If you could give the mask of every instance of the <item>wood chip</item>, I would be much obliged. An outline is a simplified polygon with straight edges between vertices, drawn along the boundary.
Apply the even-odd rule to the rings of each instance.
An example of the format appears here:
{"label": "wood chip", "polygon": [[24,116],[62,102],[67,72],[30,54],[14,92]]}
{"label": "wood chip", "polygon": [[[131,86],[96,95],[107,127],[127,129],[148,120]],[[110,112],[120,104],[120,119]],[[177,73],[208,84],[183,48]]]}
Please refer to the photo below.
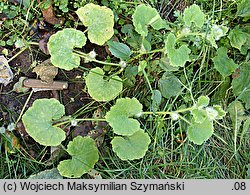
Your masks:
{"label": "wood chip", "polygon": [[25,87],[38,89],[45,90],[63,90],[68,88],[68,83],[63,81],[53,81],[52,83],[48,83],[41,81],[43,80],[33,79],[25,79],[23,83],[23,84]]}

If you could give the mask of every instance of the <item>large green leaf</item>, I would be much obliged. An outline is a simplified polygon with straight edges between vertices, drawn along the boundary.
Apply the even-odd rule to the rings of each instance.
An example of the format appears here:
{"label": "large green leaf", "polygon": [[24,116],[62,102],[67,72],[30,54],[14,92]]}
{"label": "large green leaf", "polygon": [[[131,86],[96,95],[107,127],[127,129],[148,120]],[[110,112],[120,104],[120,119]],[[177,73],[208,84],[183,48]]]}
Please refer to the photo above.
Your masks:
{"label": "large green leaf", "polygon": [[227,48],[223,47],[221,47],[217,50],[216,55],[213,59],[212,58],[215,67],[218,72],[224,77],[231,75],[236,69],[239,66],[233,62],[235,61],[228,57],[227,52]]}
{"label": "large green leaf", "polygon": [[150,26],[154,28],[155,30],[159,30],[165,27],[166,27],[166,23],[160,16],[156,9],[145,5],[138,5],[133,15],[132,16],[133,24],[135,27],[136,32],[137,32],[144,37],[146,37],[148,34],[148,26]]}
{"label": "large green leaf", "polygon": [[67,28],[60,31],[59,31],[50,37],[48,44],[48,49],[50,53],[51,57],[51,62],[53,65],[62,69],[68,70],[72,70],[73,68],[77,68],[80,64],[80,57],[72,52],[73,48],[76,47],[80,48],[86,44],[86,37],[84,33],[78,30],[69,28]]}
{"label": "large green leaf", "polygon": [[240,67],[240,74],[238,78],[233,79],[232,84],[233,92],[236,96],[240,96],[238,98],[244,102],[246,104],[245,106],[248,110],[250,107],[250,61],[246,62],[248,63],[243,63]]}
{"label": "large green leaf", "polygon": [[163,97],[168,98],[173,97],[171,96],[176,96],[177,94],[181,92],[181,86],[182,86],[178,78],[170,73],[167,72],[163,74],[163,75],[159,81],[159,88]]}
{"label": "large green leaf", "polygon": [[235,28],[231,30],[228,37],[230,41],[230,42],[233,47],[238,49],[241,50],[241,47],[246,43],[249,38],[250,40],[250,35],[247,33],[242,31],[239,27],[240,26],[236,26]]}
{"label": "large green leaf", "polygon": [[176,42],[176,38],[174,34],[170,32],[165,41],[165,53],[167,53],[169,59],[170,65],[177,67],[181,67],[184,66],[187,61],[189,61],[189,54],[191,51],[188,47],[187,45],[181,45],[177,50],[175,47]]}
{"label": "large green leaf", "polygon": [[92,3],[89,3],[83,7],[79,8],[76,12],[79,18],[86,27],[88,27],[88,37],[91,42],[100,45],[102,45],[112,37],[114,33],[113,27],[114,25],[114,15],[111,9],[107,8],[106,6],[102,6],[96,5]]}
{"label": "large green leaf", "polygon": [[201,10],[199,6],[195,4],[192,5],[184,10],[184,14],[183,18],[186,25],[186,26],[191,27],[192,23],[194,23],[197,27],[201,28],[203,25],[205,21],[205,15]]}
{"label": "large green leaf", "polygon": [[132,135],[128,137],[113,137],[115,138],[111,141],[112,147],[114,151],[121,160],[130,160],[139,159],[143,157],[148,149],[150,142],[151,141],[149,135],[146,133],[141,129],[140,130],[136,132]]}
{"label": "large green leaf", "polygon": [[240,15],[238,16],[249,18],[250,16],[250,1],[248,0],[239,0],[241,1],[237,1],[237,15]]}
{"label": "large green leaf", "polygon": [[54,127],[53,124],[53,120],[55,120],[59,119],[65,114],[65,110],[64,107],[58,100],[54,99],[39,99],[34,101],[33,105],[26,111],[22,118],[25,128],[27,132],[34,140],[42,145],[49,146],[56,146],[60,144],[66,138],[65,133],[63,130],[58,127]]}
{"label": "large green leaf", "polygon": [[93,168],[99,157],[98,152],[98,150],[93,139],[89,137],[85,137],[77,136],[73,141],[69,142],[68,146],[67,147],[67,151],[72,157],[72,159],[68,160],[64,160],[59,163],[58,168],[59,171],[61,175],[70,178],[76,178],[80,177],[84,174],[91,170]]}
{"label": "large green leaf", "polygon": [[108,44],[110,52],[116,57],[126,61],[130,58],[130,56],[132,53],[129,47],[125,44],[113,41],[108,41]]}
{"label": "large green leaf", "polygon": [[122,81],[120,77],[116,76],[111,77],[109,80],[102,78],[104,77],[104,73],[102,69],[98,67],[92,69],[91,70],[87,76],[86,79],[86,84],[88,89],[88,93],[89,93],[91,97],[97,101],[109,101],[117,97],[121,92],[122,91],[123,85]]}
{"label": "large green leaf", "polygon": [[198,145],[200,145],[209,139],[212,135],[214,131],[213,125],[213,121],[210,121],[208,118],[201,123],[197,123],[193,122],[192,125],[189,126],[188,129],[187,133],[189,140]]}
{"label": "large green leaf", "polygon": [[139,101],[135,98],[129,99],[131,98],[121,98],[117,100],[115,105],[111,107],[110,111],[106,113],[106,119],[109,124],[113,129],[114,133],[118,134],[119,135],[129,136],[140,130],[140,124],[137,120],[132,118],[132,117],[136,116],[141,115],[142,111],[142,106]]}

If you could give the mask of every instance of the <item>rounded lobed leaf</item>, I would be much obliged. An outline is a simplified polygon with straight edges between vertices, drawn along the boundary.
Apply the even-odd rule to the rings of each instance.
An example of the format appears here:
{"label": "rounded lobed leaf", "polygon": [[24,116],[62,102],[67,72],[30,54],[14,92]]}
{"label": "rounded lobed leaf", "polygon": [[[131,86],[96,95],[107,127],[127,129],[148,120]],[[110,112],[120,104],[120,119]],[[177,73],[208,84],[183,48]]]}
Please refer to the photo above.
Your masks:
{"label": "rounded lobed leaf", "polygon": [[51,62],[53,65],[62,69],[68,70],[72,70],[73,68],[77,68],[80,64],[80,57],[77,55],[73,53],[73,48],[76,47],[80,48],[84,46],[86,43],[86,37],[84,33],[78,30],[71,28],[67,28],[60,31],[59,31],[50,37],[48,44],[48,49],[50,53],[51,57]]}
{"label": "rounded lobed leaf", "polygon": [[115,138],[111,141],[112,147],[114,151],[121,160],[130,160],[139,159],[143,157],[148,149],[148,147],[151,141],[149,135],[146,133],[141,129],[140,130],[136,132],[132,135],[128,137],[113,137]]}
{"label": "rounded lobed leaf", "polygon": [[192,27],[191,26],[193,22],[197,27],[201,28],[203,25],[205,21],[205,15],[201,10],[199,6],[195,4],[192,5],[184,10],[184,14],[183,18],[185,23],[188,27]]}
{"label": "rounded lobed leaf", "polygon": [[140,124],[137,120],[132,118],[132,117],[136,116],[141,115],[142,111],[142,106],[139,101],[135,98],[129,99],[131,98],[121,98],[117,100],[115,105],[111,107],[110,111],[106,113],[106,119],[109,124],[113,129],[114,133],[119,134],[117,135],[129,136],[140,130]]}
{"label": "rounded lobed leaf", "polygon": [[201,108],[203,108],[209,105],[210,99],[208,96],[200,96],[198,99],[196,106],[196,107]]}
{"label": "rounded lobed leaf", "polygon": [[98,150],[93,139],[89,137],[85,137],[77,136],[73,141],[69,142],[68,146],[67,147],[67,151],[72,157],[72,159],[66,160],[61,161],[57,167],[61,175],[70,178],[76,178],[80,177],[84,174],[91,170],[93,168],[99,157],[98,152]]}
{"label": "rounded lobed leaf", "polygon": [[212,135],[214,131],[213,124],[214,123],[207,118],[201,123],[194,123],[188,127],[187,135],[188,135],[189,140],[198,145],[200,145],[209,139]]}
{"label": "rounded lobed leaf", "polygon": [[83,7],[79,8],[76,12],[79,18],[86,27],[88,27],[88,37],[91,42],[96,44],[98,45],[102,45],[112,37],[114,33],[113,27],[114,25],[114,15],[111,9],[107,8],[106,6],[102,6],[96,5],[92,3],[89,3]]}
{"label": "rounded lobed leaf", "polygon": [[146,37],[148,33],[148,27],[149,25],[153,27],[155,30],[159,30],[165,27],[166,27],[166,23],[160,16],[156,9],[145,5],[138,5],[133,15],[132,16],[133,20],[133,24],[135,27],[136,32],[143,36],[144,37]]}
{"label": "rounded lobed leaf", "polygon": [[61,118],[65,113],[65,109],[64,107],[58,100],[54,99],[39,99],[34,101],[33,105],[26,111],[22,118],[25,128],[28,134],[37,142],[42,145],[47,146],[56,146],[60,144],[66,138],[65,133],[61,128],[55,127],[53,125],[53,120],[56,120]]}
{"label": "rounded lobed leaf", "polygon": [[172,33],[170,33],[165,41],[165,53],[167,53],[169,60],[171,66],[178,67],[183,67],[188,60],[189,62],[189,55],[191,51],[186,44],[182,45],[177,49],[175,47],[176,42],[176,38],[174,34]]}
{"label": "rounded lobed leaf", "polygon": [[123,86],[123,85],[122,81],[120,77],[116,76],[111,77],[109,81],[104,79],[104,73],[102,69],[98,67],[92,69],[91,70],[87,76],[86,79],[86,84],[88,89],[88,93],[89,93],[91,97],[97,101],[109,101],[115,98],[121,93]]}

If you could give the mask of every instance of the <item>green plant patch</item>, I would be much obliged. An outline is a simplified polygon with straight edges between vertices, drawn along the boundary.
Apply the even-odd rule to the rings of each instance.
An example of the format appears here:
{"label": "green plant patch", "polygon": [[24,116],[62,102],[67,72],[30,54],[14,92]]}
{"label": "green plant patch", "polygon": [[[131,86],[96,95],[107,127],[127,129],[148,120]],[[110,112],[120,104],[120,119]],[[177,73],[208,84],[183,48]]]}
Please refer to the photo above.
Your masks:
{"label": "green plant patch", "polygon": [[247,33],[242,31],[239,26],[236,26],[234,29],[230,30],[229,35],[228,37],[232,46],[233,47],[239,49],[241,51],[242,46],[250,39],[250,35]]}
{"label": "green plant patch", "polygon": [[112,147],[114,151],[121,160],[133,160],[142,158],[145,154],[151,141],[149,135],[146,133],[141,129],[140,130],[136,132],[132,135],[127,137],[113,137],[115,138],[111,141]]}
{"label": "green plant patch", "polygon": [[48,44],[48,49],[50,53],[51,57],[51,62],[54,66],[67,70],[71,70],[78,67],[80,64],[80,57],[76,54],[73,53],[73,48],[76,47],[80,48],[84,46],[86,43],[86,37],[84,33],[78,30],[77,30],[69,28],[68,29],[64,29],[60,31],[59,31],[50,37]]}
{"label": "green plant patch", "polygon": [[142,113],[142,106],[140,102],[135,98],[129,99],[131,98],[121,98],[117,100],[115,105],[111,107],[109,113],[108,111],[105,117],[110,126],[113,128],[114,133],[119,134],[117,135],[130,136],[134,134],[134,133],[140,130],[140,123],[135,119],[133,119],[133,117],[137,117],[141,115]]}
{"label": "green plant patch", "polygon": [[88,38],[91,42],[96,44],[98,45],[102,45],[112,37],[114,33],[113,27],[114,25],[114,16],[112,10],[106,7],[107,6],[102,6],[96,5],[92,3],[89,3],[83,7],[79,8],[76,12],[79,18],[82,22],[87,28],[88,32]]}
{"label": "green plant patch", "polygon": [[70,178],[78,178],[82,176],[83,174],[87,173],[93,168],[99,157],[98,152],[98,150],[93,139],[89,137],[84,137],[78,136],[72,141],[68,143],[67,150],[68,154],[72,156],[72,159],[68,160],[64,160],[59,163],[58,167],[57,167],[61,175]]}
{"label": "green plant patch", "polygon": [[150,26],[156,30],[159,30],[165,27],[166,27],[166,23],[160,16],[156,9],[153,8],[145,5],[141,5],[137,6],[135,11],[133,15],[132,16],[133,24],[137,33],[139,33],[141,36],[146,37],[148,34],[148,27]]}
{"label": "green plant patch", "polygon": [[58,146],[66,138],[65,133],[61,128],[53,126],[53,121],[59,119],[65,114],[65,110],[64,107],[58,100],[54,99],[39,99],[34,101],[33,105],[26,111],[22,118],[25,128],[28,134],[37,142],[42,145],[47,146]]}
{"label": "green plant patch", "polygon": [[121,93],[123,86],[123,84],[121,78],[118,76],[114,76],[109,78],[109,80],[108,81],[105,77],[104,79],[104,72],[101,68],[97,67],[92,69],[91,69],[89,73],[86,77],[86,84],[88,89],[88,93],[89,93],[91,97],[97,101],[109,101],[115,98]]}
{"label": "green plant patch", "polygon": [[188,60],[189,62],[189,55],[191,51],[186,44],[182,45],[177,49],[175,47],[176,42],[176,38],[174,34],[170,32],[165,41],[165,52],[163,53],[166,53],[168,58],[169,58],[170,65],[174,66],[175,67],[183,67]]}

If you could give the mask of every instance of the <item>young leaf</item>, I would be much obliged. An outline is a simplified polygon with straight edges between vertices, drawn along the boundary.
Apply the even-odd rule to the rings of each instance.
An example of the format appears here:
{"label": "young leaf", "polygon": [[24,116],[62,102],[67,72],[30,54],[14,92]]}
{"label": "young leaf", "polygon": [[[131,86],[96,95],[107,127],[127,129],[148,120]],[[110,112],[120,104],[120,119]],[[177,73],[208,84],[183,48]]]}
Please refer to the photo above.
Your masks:
{"label": "young leaf", "polygon": [[250,71],[250,61],[245,63],[240,66],[240,74],[238,78],[233,79],[232,84],[233,91],[234,95],[239,96],[238,98],[243,101],[246,105],[245,104],[246,109],[249,109],[250,107]]}
{"label": "young leaf", "polygon": [[186,26],[191,27],[192,23],[194,23],[197,27],[201,28],[203,25],[205,21],[205,15],[201,10],[199,6],[195,4],[193,4],[193,5],[189,7],[184,10],[184,14],[183,18]]}
{"label": "young leaf", "polygon": [[106,6],[102,6],[96,5],[92,3],[89,3],[83,7],[79,8],[76,12],[79,18],[86,27],[88,27],[88,37],[90,41],[90,42],[94,43],[98,45],[102,45],[112,37],[114,33],[113,27],[114,25],[114,15],[111,9],[107,8]]}
{"label": "young leaf", "polygon": [[88,93],[89,93],[91,97],[97,101],[109,101],[117,97],[122,90],[123,86],[123,84],[121,78],[117,76],[114,76],[109,79],[109,81],[104,79],[104,73],[102,69],[98,67],[92,69],[91,70],[87,76],[86,79],[86,84],[88,89]]}
{"label": "young leaf", "polygon": [[140,130],[136,132],[132,135],[128,137],[114,137],[114,138],[111,142],[113,150],[121,160],[130,160],[139,159],[143,157],[148,149],[148,147],[151,141],[149,135],[146,133],[141,129]]}
{"label": "young leaf", "polygon": [[195,123],[203,123],[208,117],[207,112],[203,109],[199,108],[195,108],[191,110],[191,114],[193,115],[193,119]]}
{"label": "young leaf", "polygon": [[241,47],[246,43],[249,38],[250,40],[250,35],[242,31],[239,27],[240,26],[236,26],[235,28],[231,30],[228,37],[232,46],[233,47],[238,49],[241,50]]}
{"label": "young leaf", "polygon": [[84,174],[91,170],[93,168],[99,157],[98,152],[98,150],[93,139],[89,137],[85,137],[77,136],[73,141],[69,142],[68,146],[67,147],[67,151],[72,157],[72,159],[68,160],[64,160],[59,163],[58,167],[57,167],[61,175],[70,178],[76,178],[80,177]]}
{"label": "young leaf", "polygon": [[178,78],[170,73],[167,72],[163,74],[163,75],[159,81],[159,88],[163,97],[168,98],[173,97],[171,96],[176,96],[177,94],[181,92],[181,86],[182,86]]}
{"label": "young leaf", "polygon": [[214,130],[213,126],[213,122],[211,121],[208,118],[201,123],[197,123],[193,122],[193,124],[188,127],[187,133],[189,140],[198,145],[200,145],[210,138],[212,135]]}
{"label": "young leaf", "polygon": [[216,55],[213,59],[212,58],[215,67],[218,72],[224,77],[231,75],[236,69],[238,66],[239,65],[235,64],[233,60],[228,57],[227,52],[227,48],[223,47],[221,47],[217,50]]}
{"label": "young leaf", "polygon": [[47,146],[56,146],[58,145],[66,138],[65,133],[61,128],[53,126],[52,124],[53,120],[55,120],[59,119],[65,114],[65,110],[64,107],[58,100],[54,99],[39,99],[34,101],[33,105],[26,111],[22,118],[25,128],[28,134],[37,142],[42,145]]}
{"label": "young leaf", "polygon": [[209,105],[210,98],[207,96],[200,96],[198,99],[197,104],[196,102],[196,107],[201,108],[203,108]]}
{"label": "young leaf", "polygon": [[50,53],[51,57],[51,62],[53,65],[62,69],[68,70],[72,70],[73,68],[77,68],[80,64],[80,57],[72,52],[73,48],[76,47],[80,48],[86,44],[86,38],[84,33],[78,30],[70,28],[66,28],[60,31],[59,31],[50,37],[48,44],[48,49]]}
{"label": "young leaf", "polygon": [[131,98],[121,98],[117,100],[115,105],[111,107],[110,111],[106,113],[106,119],[109,124],[113,129],[114,133],[119,134],[117,135],[129,136],[140,130],[140,124],[137,120],[132,118],[132,117],[136,116],[141,115],[142,111],[142,106],[139,101],[135,98],[129,99]]}
{"label": "young leaf", "polygon": [[222,108],[220,105],[213,105],[213,109],[217,111],[218,115],[217,114],[216,119],[222,119],[226,114],[226,113]]}
{"label": "young leaf", "polygon": [[180,67],[184,66],[187,61],[189,61],[189,53],[192,51],[186,46],[188,45],[184,45],[180,46],[177,50],[175,47],[176,42],[176,38],[174,34],[172,33],[170,33],[165,41],[165,53],[167,53],[170,63],[170,65],[177,67],[180,66]]}
{"label": "young leaf", "polygon": [[138,5],[133,15],[132,16],[133,24],[135,27],[136,32],[140,34],[141,36],[146,37],[148,34],[148,26],[150,26],[154,28],[155,30],[159,30],[165,27],[166,27],[166,23],[160,16],[156,9],[145,5]]}
{"label": "young leaf", "polygon": [[109,51],[116,57],[126,61],[129,60],[130,56],[132,53],[129,47],[125,44],[113,41],[108,41]]}

